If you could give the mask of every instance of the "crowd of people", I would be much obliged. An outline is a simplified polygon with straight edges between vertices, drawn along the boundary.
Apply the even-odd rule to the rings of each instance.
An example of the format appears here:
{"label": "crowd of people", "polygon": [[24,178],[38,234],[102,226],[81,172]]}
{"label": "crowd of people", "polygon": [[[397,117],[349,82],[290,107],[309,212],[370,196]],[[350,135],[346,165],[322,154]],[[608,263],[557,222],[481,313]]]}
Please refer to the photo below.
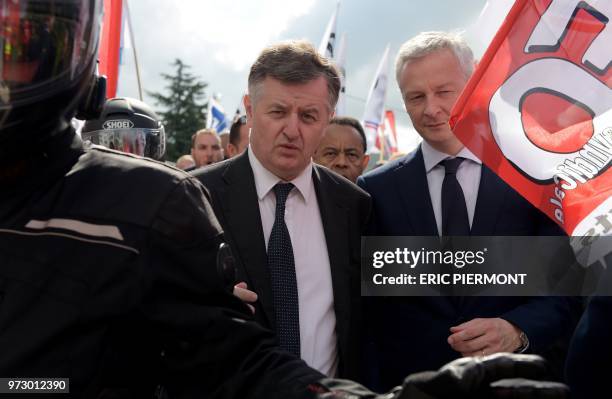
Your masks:
{"label": "crowd of people", "polygon": [[[315,162],[332,170],[356,184],[357,179],[368,167],[370,157],[367,152],[367,143],[365,134],[362,124],[357,119],[347,116],[332,118],[325,129],[319,145],[317,149],[312,156]],[[191,153],[180,156],[176,161],[176,166],[180,169],[189,171],[234,157],[244,152],[249,145],[250,126],[246,115],[239,115],[234,120],[229,131],[217,132],[212,128],[200,130],[193,134]],[[227,139],[225,144],[222,142]]]}
{"label": "crowd of people", "polygon": [[[331,119],[324,131],[318,147],[312,155],[314,162],[332,170],[355,183],[360,175],[365,171],[369,164],[370,157],[367,151],[367,142],[362,123],[353,117],[345,116],[336,116]],[[191,153],[180,156],[175,163],[178,168],[190,172],[197,168],[213,164],[242,154],[249,145],[250,124],[247,115],[238,115],[234,118],[229,131],[217,132],[212,128],[202,129],[193,134],[192,139]]]}
{"label": "crowd of people", "polygon": [[[358,119],[333,115],[340,89],[340,72],[307,41],[286,41],[265,47],[250,69],[244,103],[246,114],[235,118],[227,135],[194,126],[191,153],[176,159],[176,168],[163,164],[165,133],[159,117],[144,102],[122,98],[104,100],[104,80],[94,72],[102,2],[94,0],[26,2],[12,28],[18,32],[24,24],[53,32],[45,42],[21,41],[26,58],[6,57],[0,68],[0,85],[9,95],[0,97],[0,281],[0,377],[69,378],[73,397],[374,398],[414,399],[479,397],[556,398],[597,398],[606,383],[603,371],[612,358],[610,300],[597,297],[587,306],[577,297],[361,297],[361,241],[363,236],[511,236],[564,235],[560,228],[492,172],[457,139],[449,127],[450,110],[469,79],[476,61],[462,36],[443,32],[422,32],[404,43],[396,57],[396,79],[410,120],[423,141],[415,151],[364,174],[369,161],[366,136]],[[88,119],[80,139],[68,122],[76,113]]]}

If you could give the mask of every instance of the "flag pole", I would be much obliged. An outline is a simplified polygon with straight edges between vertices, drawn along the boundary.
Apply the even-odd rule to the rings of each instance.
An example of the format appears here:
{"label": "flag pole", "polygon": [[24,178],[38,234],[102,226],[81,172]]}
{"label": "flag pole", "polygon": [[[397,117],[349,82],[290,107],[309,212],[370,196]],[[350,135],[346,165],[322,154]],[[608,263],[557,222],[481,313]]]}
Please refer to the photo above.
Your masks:
{"label": "flag pole", "polygon": [[382,163],[384,160],[385,146],[384,127],[384,123],[382,124],[383,128],[383,129],[378,128],[378,136],[381,144],[379,158],[379,163]]}
{"label": "flag pole", "polygon": [[139,64],[137,55],[136,44],[134,35],[133,31],[134,31],[131,20],[131,14],[129,10],[128,0],[124,0],[126,16],[127,23],[129,28],[130,39],[131,41],[135,66],[139,96],[140,101],[144,101],[143,96],[142,85]]}

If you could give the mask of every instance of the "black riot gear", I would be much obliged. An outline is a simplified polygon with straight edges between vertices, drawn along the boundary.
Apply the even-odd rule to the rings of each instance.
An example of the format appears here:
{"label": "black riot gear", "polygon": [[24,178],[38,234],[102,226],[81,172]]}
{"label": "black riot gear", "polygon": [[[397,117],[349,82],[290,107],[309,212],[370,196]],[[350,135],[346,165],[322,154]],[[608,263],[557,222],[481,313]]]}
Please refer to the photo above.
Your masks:
{"label": "black riot gear", "polygon": [[19,149],[25,147],[29,148],[51,136],[66,129],[71,118],[78,112],[81,116],[94,117],[101,106],[104,98],[105,84],[99,77],[94,75],[98,42],[102,0],[0,0],[0,47],[2,51],[0,63],[0,160],[9,161],[22,153]]}

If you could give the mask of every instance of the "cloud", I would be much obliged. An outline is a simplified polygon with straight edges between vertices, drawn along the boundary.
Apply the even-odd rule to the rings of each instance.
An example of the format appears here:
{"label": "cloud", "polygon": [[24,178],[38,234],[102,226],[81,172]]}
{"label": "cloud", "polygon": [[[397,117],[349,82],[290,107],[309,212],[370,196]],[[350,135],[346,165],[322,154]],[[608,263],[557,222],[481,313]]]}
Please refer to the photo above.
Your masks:
{"label": "cloud", "polygon": [[[224,108],[229,111],[235,108],[244,92],[249,68],[263,47],[279,40],[290,38],[307,38],[317,47],[337,0],[229,0],[223,1],[201,0],[129,0],[130,7],[144,90],[165,92],[167,83],[159,74],[175,72],[170,65],[177,57],[192,67],[191,72],[209,84],[207,94],[222,92]],[[347,108],[349,115],[361,118],[368,91],[385,45],[391,43],[392,60],[399,46],[404,40],[422,30],[464,28],[476,19],[486,0],[475,0],[459,4],[452,0],[413,0],[409,1],[381,0],[376,2],[357,0],[342,0],[338,22],[339,32],[346,32],[348,41],[347,50],[348,95]],[[136,75],[131,53],[126,53],[120,76],[119,95],[137,97]],[[410,125],[391,68],[387,100],[387,107],[395,110],[398,124]],[[154,102],[145,92],[145,101]]]}
{"label": "cloud", "polygon": [[470,25],[466,31],[466,38],[470,43],[476,57],[480,58],[493,39],[495,35],[514,3],[514,0],[497,0],[493,1],[487,1],[480,14],[477,20]]}
{"label": "cloud", "polygon": [[173,12],[178,18],[172,28],[177,37],[187,38],[191,48],[196,49],[205,47],[214,61],[224,66],[229,67],[237,71],[247,68],[264,46],[278,39],[281,34],[292,24],[297,22],[299,18],[309,13],[317,0],[290,1],[284,0],[260,0],[248,2],[228,1],[223,2],[210,0],[182,0],[178,2],[170,2],[174,8],[181,7]]}

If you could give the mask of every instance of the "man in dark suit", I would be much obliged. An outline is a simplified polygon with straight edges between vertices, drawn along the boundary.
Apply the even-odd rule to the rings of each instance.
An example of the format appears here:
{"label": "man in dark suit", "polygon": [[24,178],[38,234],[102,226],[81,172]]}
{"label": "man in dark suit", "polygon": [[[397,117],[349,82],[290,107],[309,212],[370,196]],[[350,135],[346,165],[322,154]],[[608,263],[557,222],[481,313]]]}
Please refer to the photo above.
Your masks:
{"label": "man in dark suit", "polygon": [[[438,32],[421,33],[403,45],[398,56],[396,66],[397,79],[407,111],[416,130],[423,138],[422,144],[412,153],[360,177],[358,184],[372,195],[373,213],[369,235],[413,236],[510,235],[559,235],[561,230],[480,162],[453,134],[448,123],[451,109],[473,70],[474,62],[471,50],[460,36]],[[371,338],[370,354],[379,365],[378,388],[389,386],[403,374],[436,368],[452,359],[463,356],[482,356],[500,352],[544,352],[564,333],[569,334],[571,323],[569,301],[564,298],[491,297],[487,298],[416,297],[412,298],[368,298],[367,317]]]}
{"label": "man in dark suit", "polygon": [[[595,295],[591,297],[572,338],[567,357],[566,368],[566,374],[567,382],[571,389],[571,398],[576,399],[584,399],[601,397],[602,393],[610,391],[609,372],[609,365],[612,358],[612,300],[610,293],[612,286],[612,256],[608,253],[605,259],[605,267],[601,275]],[[599,236],[598,240],[607,240],[608,244],[610,237]]]}
{"label": "man in dark suit", "polygon": [[311,158],[332,116],[338,96],[340,80],[337,69],[308,43],[296,41],[283,43],[265,49],[251,68],[249,76],[249,95],[245,97],[245,106],[251,126],[250,145],[245,153],[195,174],[210,191],[214,210],[235,253],[240,284],[237,289],[242,299],[248,301],[258,297],[254,304],[255,316],[261,324],[276,331],[281,347],[300,356],[311,366],[328,375],[355,376],[359,363],[359,291],[360,235],[367,222],[371,206],[369,196],[347,180],[323,167],[314,164]]}

